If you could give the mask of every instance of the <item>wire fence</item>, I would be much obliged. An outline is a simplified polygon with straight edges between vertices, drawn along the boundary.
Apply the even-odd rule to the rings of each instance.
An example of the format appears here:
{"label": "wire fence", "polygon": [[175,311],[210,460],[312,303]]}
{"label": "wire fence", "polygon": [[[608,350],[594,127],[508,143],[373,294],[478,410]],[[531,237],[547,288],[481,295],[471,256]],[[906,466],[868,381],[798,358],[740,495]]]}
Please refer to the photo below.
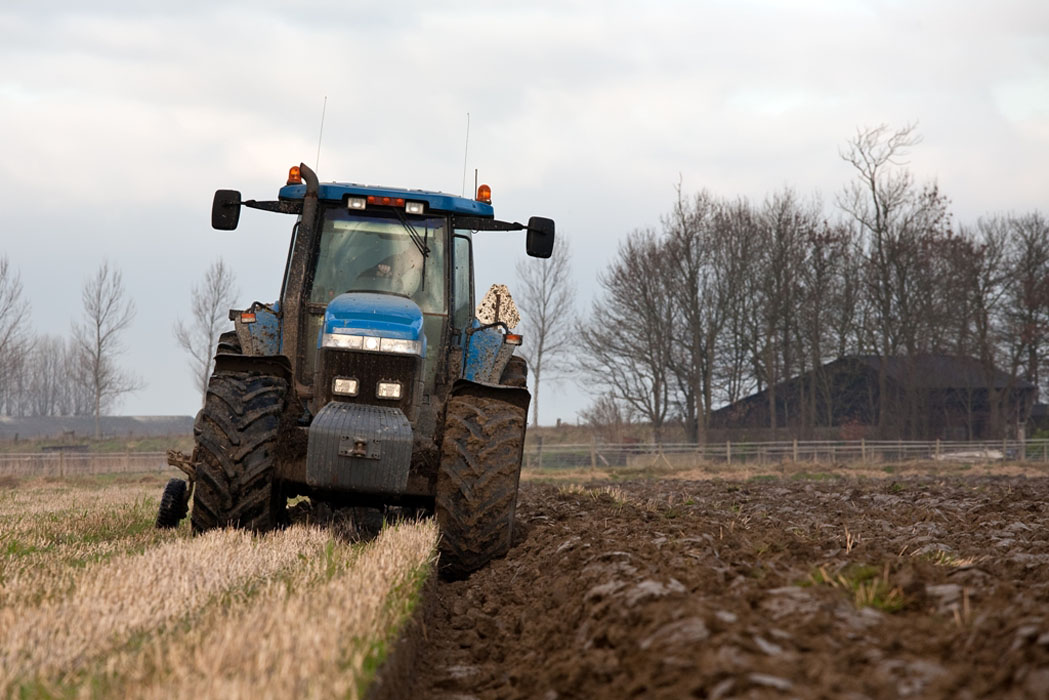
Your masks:
{"label": "wire fence", "polygon": [[[824,441],[730,442],[703,445],[685,444],[560,444],[531,443],[525,446],[523,466],[527,469],[545,469],[684,468],[707,465],[748,466],[783,463],[840,463],[844,464],[919,461],[925,460],[949,462],[1027,461],[1049,463],[1049,439],[1023,441],[1011,440],[976,442],[923,441]],[[57,451],[42,453],[0,454],[0,477],[11,476],[61,477],[121,473],[163,472],[169,470],[165,452],[90,453]]]}
{"label": "wire fence", "polygon": [[732,465],[757,465],[789,462],[798,463],[877,463],[927,460],[949,462],[1024,461],[1049,462],[1049,439],[1023,441],[1009,440],[977,442],[921,441],[803,441],[718,443],[701,445],[689,444],[571,444],[545,445],[540,442],[529,444],[525,448],[524,467],[534,469],[571,469],[646,468],[657,467],[684,468],[711,464]]}
{"label": "wire fence", "polygon": [[9,476],[58,477],[122,473],[163,472],[172,468],[167,465],[165,452],[90,453],[84,452],[55,451],[40,453],[22,453],[0,454],[0,477]]}

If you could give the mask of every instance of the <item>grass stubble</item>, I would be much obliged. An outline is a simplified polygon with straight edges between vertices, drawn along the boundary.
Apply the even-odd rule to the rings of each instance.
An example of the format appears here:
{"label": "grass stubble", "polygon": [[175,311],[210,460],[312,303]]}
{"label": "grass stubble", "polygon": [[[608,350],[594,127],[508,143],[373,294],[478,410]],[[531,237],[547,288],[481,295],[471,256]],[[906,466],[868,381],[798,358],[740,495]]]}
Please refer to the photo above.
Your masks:
{"label": "grass stubble", "polygon": [[300,525],[262,536],[227,529],[192,538],[185,523],[176,531],[161,532],[151,529],[157,500],[124,484],[85,492],[77,487],[32,484],[5,492],[0,507],[0,697],[222,697],[235,698],[360,696],[416,602],[436,556],[437,528],[431,520],[385,528],[376,540],[363,544],[334,538],[330,531]]}

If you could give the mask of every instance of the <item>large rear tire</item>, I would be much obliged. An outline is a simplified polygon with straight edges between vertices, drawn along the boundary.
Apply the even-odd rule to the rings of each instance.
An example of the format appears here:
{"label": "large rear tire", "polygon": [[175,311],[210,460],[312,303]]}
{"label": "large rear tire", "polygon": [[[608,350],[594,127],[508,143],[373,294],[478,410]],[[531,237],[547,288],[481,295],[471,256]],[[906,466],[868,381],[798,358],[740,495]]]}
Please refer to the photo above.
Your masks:
{"label": "large rear tire", "polygon": [[441,533],[441,570],[447,576],[455,578],[465,576],[508,551],[511,543],[518,490],[526,420],[526,410],[496,398],[469,396],[454,396],[448,400],[440,466],[436,486],[435,510]]}
{"label": "large rear tire", "polygon": [[191,520],[193,531],[198,533],[218,527],[231,526],[260,531],[269,530],[283,522],[286,511],[286,501],[276,481],[276,446],[287,393],[287,383],[283,378],[248,372],[224,372],[213,375],[209,383],[205,404],[195,425],[197,469]]}

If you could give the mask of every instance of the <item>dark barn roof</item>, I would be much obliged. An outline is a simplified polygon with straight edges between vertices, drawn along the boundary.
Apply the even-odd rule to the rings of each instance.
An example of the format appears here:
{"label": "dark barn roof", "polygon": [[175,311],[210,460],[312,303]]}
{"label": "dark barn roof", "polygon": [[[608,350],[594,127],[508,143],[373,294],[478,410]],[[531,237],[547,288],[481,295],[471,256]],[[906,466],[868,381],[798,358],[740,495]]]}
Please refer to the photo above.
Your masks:
{"label": "dark barn roof", "polygon": [[[838,426],[878,426],[884,435],[909,436],[948,435],[964,431],[970,438],[996,432],[990,421],[1001,422],[1003,415],[992,416],[990,388],[997,392],[1005,420],[1025,421],[1038,388],[1030,382],[994,368],[987,372],[979,359],[963,356],[926,354],[910,357],[867,355],[846,356],[775,385],[775,409],[770,404],[770,390],[766,389],[712,412],[711,428],[748,430],[770,428],[807,431]],[[884,366],[887,396],[880,400],[879,374]],[[878,417],[883,407],[887,412],[885,421]]]}
{"label": "dark barn roof", "polygon": [[988,381],[982,363],[976,358],[964,356],[926,354],[912,357],[867,355],[846,356],[824,366],[828,369],[839,363],[856,362],[877,372],[884,361],[887,375],[890,380],[916,388],[925,389],[970,389],[974,388],[1015,389],[1032,389],[1035,385],[1021,378],[1015,378],[996,368],[992,370],[991,381]]}

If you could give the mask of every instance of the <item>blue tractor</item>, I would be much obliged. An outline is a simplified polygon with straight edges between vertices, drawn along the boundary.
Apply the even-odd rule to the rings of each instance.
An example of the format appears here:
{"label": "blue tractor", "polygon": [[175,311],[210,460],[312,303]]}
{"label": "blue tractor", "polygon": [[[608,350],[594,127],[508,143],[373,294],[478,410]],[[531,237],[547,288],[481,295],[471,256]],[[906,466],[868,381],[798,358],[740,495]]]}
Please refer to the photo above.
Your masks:
{"label": "blue tractor", "polygon": [[305,163],[292,170],[276,201],[242,200],[239,191],[218,190],[213,201],[212,226],[223,231],[235,229],[242,206],[296,216],[279,301],[229,312],[236,329],[221,336],[204,404],[195,423],[195,447],[191,457],[172,452],[168,459],[187,473],[189,481],[171,480],[162,497],[157,526],[173,527],[186,515],[192,493],[191,523],[195,533],[229,525],[263,532],[287,521],[287,499],[301,495],[333,507],[403,507],[434,512],[440,526],[442,570],[461,576],[506,553],[511,541],[529,400],[523,359],[512,354],[522,338],[511,332],[516,312],[507,293],[486,299],[486,313],[475,314],[472,243],[476,232],[526,230],[528,255],[549,258],[554,242],[554,221],[533,216],[526,225],[496,220],[488,186],[480,186],[476,200],[428,191],[321,182]]}

